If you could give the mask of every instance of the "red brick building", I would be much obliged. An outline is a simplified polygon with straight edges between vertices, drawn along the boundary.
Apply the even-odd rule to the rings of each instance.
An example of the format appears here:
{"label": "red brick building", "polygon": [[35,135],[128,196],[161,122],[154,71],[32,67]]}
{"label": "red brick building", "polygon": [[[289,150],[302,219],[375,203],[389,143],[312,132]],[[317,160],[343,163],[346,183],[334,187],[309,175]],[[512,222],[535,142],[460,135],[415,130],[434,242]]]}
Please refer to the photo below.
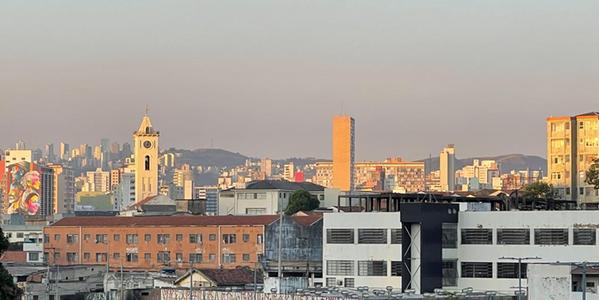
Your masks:
{"label": "red brick building", "polygon": [[254,267],[264,253],[264,235],[266,226],[278,220],[277,215],[262,215],[260,216],[149,216],[127,217],[70,217],[64,218],[52,225],[44,228],[44,251],[49,263],[60,265],[83,264],[95,265],[108,263],[112,269],[123,267],[129,269],[158,270],[165,268],[188,268],[191,261],[198,268],[234,268],[240,266]]}

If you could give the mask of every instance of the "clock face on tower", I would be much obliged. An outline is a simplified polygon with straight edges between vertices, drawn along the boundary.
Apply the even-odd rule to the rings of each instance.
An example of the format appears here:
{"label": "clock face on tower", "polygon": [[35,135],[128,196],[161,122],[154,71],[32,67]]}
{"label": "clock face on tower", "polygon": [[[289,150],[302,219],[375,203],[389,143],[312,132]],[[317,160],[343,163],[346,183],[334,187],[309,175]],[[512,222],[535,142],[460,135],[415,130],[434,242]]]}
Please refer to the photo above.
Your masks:
{"label": "clock face on tower", "polygon": [[143,145],[144,147],[149,149],[152,145],[153,144],[149,141],[144,141]]}

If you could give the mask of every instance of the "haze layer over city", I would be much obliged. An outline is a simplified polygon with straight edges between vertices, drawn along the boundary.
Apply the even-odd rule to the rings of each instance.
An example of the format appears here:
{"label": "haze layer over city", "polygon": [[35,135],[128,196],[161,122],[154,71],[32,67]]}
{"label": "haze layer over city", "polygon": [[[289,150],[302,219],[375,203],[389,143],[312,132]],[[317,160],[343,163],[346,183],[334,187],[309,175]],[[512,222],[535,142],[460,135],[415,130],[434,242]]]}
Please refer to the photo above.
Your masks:
{"label": "haze layer over city", "polygon": [[471,299],[482,300],[599,300],[599,58],[599,1],[414,1],[394,0],[296,1],[262,0],[247,1],[161,0],[129,1],[5,1],[0,2],[0,224],[0,300],[322,300]]}

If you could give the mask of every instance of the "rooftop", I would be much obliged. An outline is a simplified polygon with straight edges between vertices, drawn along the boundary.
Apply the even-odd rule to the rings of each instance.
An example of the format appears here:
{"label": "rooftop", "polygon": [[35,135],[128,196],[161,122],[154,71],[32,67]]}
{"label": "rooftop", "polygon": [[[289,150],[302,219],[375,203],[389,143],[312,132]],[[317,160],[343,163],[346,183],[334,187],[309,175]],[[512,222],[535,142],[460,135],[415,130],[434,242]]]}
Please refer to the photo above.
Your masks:
{"label": "rooftop", "polygon": [[267,225],[278,219],[277,215],[240,216],[189,216],[184,216],[94,216],[66,217],[51,225],[52,227],[61,226],[108,226],[112,227],[125,226],[199,226],[222,225]]}
{"label": "rooftop", "polygon": [[295,190],[318,191],[324,191],[325,187],[314,183],[308,182],[292,182],[284,180],[261,180],[257,181],[252,181],[246,185],[246,189],[267,189],[290,190]]}

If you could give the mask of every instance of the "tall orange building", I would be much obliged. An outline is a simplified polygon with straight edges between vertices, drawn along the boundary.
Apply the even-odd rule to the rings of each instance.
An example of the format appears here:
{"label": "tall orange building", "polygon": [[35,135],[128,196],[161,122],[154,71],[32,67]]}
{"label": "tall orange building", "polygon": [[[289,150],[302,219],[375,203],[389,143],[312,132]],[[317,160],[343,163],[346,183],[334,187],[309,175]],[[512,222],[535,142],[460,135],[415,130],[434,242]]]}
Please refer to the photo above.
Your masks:
{"label": "tall orange building", "polygon": [[353,118],[349,116],[336,116],[333,118],[332,141],[332,149],[333,167],[332,186],[341,190],[342,191],[350,191],[354,189],[354,163],[355,155],[354,132],[355,123]]}

